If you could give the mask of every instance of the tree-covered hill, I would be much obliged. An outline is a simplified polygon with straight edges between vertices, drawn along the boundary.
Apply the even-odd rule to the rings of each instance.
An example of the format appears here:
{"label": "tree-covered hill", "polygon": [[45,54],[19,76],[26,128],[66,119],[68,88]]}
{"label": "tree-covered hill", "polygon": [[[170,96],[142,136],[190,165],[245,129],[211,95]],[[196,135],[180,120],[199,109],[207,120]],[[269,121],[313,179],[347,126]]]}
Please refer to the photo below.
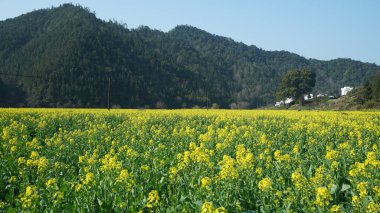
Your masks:
{"label": "tree-covered hill", "polygon": [[317,73],[315,92],[338,94],[341,86],[357,86],[369,79],[380,68],[374,64],[364,63],[348,59],[339,59],[328,61],[310,60],[289,52],[281,51],[265,51],[255,46],[249,46],[224,37],[214,35],[191,26],[179,26],[166,33],[145,27],[130,30],[123,24],[102,21],[87,9],[69,4],[65,4],[57,8],[39,10],[0,22],[0,106],[56,107],[107,107],[108,86],[110,81],[110,104],[125,107],[166,107],[174,108],[210,105],[216,103],[223,107],[235,106],[246,107],[255,107],[274,102],[277,89],[282,75],[290,69],[299,68],[309,68]]}

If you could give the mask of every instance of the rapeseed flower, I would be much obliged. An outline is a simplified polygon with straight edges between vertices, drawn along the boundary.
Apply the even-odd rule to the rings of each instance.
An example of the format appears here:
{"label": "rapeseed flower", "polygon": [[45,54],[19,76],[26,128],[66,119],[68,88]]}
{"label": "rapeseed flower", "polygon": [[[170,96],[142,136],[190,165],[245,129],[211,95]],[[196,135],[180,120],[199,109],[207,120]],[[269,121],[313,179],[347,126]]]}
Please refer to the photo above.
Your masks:
{"label": "rapeseed flower", "polygon": [[357,186],[358,192],[359,190],[359,195],[360,197],[364,197],[368,195],[367,186],[368,188],[368,182],[360,182]]}
{"label": "rapeseed flower", "polygon": [[2,201],[0,201],[0,209],[4,209],[6,206],[8,204]]}
{"label": "rapeseed flower", "polygon": [[253,155],[249,149],[246,149],[244,145],[242,144],[238,145],[237,144],[236,151],[236,159],[237,163],[241,169],[252,169],[253,167],[254,158]]}
{"label": "rapeseed flower", "polygon": [[329,205],[332,200],[333,200],[332,196],[329,191],[326,187],[318,187],[316,190],[316,197],[315,204],[323,207]]}
{"label": "rapeseed flower", "polygon": [[211,179],[209,177],[205,177],[201,179],[201,187],[208,189],[209,189],[209,187],[211,184]]}
{"label": "rapeseed flower", "polygon": [[291,179],[295,186],[297,190],[301,190],[306,188],[304,187],[307,187],[307,178],[303,175],[302,175],[300,171],[296,171],[292,173],[291,178]]}
{"label": "rapeseed flower", "polygon": [[330,213],[343,213],[344,212],[341,206],[339,205],[333,205],[330,209]]}
{"label": "rapeseed flower", "polygon": [[219,177],[222,179],[231,180],[229,179],[234,179],[238,178],[239,174],[236,168],[235,169],[236,162],[234,159],[227,155],[224,155],[223,158],[224,159],[220,162],[221,166],[221,170],[219,174]]}
{"label": "rapeseed flower", "polygon": [[361,205],[361,198],[360,200],[359,196],[355,195],[353,196],[352,197],[352,201],[351,202],[354,207],[360,207]]}
{"label": "rapeseed flower", "polygon": [[213,213],[214,210],[214,206],[212,202],[204,202],[201,209],[201,213]]}
{"label": "rapeseed flower", "polygon": [[378,213],[380,209],[380,205],[372,201],[368,204],[367,208],[367,212],[370,213]]}
{"label": "rapeseed flower", "polygon": [[272,188],[272,181],[271,179],[267,177],[268,178],[265,178],[260,181],[259,180],[258,187],[261,191],[266,192],[270,191]]}
{"label": "rapeseed flower", "polygon": [[31,185],[26,187],[26,190],[24,194],[20,194],[22,205],[23,208],[30,208],[36,205],[39,198],[40,197],[38,191],[37,187],[33,185]]}
{"label": "rapeseed flower", "polygon": [[222,207],[220,207],[216,209],[215,208],[214,213],[227,213],[228,212],[226,208]]}
{"label": "rapeseed flower", "polygon": [[83,179],[83,184],[87,185],[91,185],[96,183],[95,179],[95,175],[91,172],[90,172],[88,173],[87,173],[84,180]]}
{"label": "rapeseed flower", "polygon": [[158,206],[160,201],[160,199],[159,194],[157,190],[153,190],[149,193],[148,198],[148,200],[146,205],[148,208],[152,208]]}
{"label": "rapeseed flower", "polygon": [[11,176],[10,180],[9,178],[9,183],[11,184],[16,183],[17,179],[17,177],[15,176]]}
{"label": "rapeseed flower", "polygon": [[51,188],[55,186],[57,182],[56,178],[52,178],[48,180],[45,184],[47,188]]}

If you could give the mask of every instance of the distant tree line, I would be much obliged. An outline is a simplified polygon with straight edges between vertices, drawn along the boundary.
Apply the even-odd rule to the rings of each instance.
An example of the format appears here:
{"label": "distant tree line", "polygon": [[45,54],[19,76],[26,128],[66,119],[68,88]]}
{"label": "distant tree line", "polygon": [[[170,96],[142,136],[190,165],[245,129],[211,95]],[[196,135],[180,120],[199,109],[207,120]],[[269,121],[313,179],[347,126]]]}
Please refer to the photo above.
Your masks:
{"label": "distant tree line", "polygon": [[11,19],[0,21],[0,71],[1,85],[0,106],[11,106],[44,107],[108,107],[108,84],[110,80],[110,102],[114,107],[171,108],[209,107],[234,108],[254,108],[273,103],[282,77],[288,70],[305,68],[314,71],[316,75],[314,91],[339,95],[340,88],[344,86],[358,86],[370,78],[379,69],[378,65],[359,62],[348,59],[338,59],[330,61],[309,60],[295,54],[284,51],[265,51],[253,45],[249,46],[190,26],[179,26],[166,33],[143,26],[136,29],[128,29],[126,25],[111,21],[106,22],[99,19],[87,9],[69,4],[65,4],[57,8],[39,10]]}

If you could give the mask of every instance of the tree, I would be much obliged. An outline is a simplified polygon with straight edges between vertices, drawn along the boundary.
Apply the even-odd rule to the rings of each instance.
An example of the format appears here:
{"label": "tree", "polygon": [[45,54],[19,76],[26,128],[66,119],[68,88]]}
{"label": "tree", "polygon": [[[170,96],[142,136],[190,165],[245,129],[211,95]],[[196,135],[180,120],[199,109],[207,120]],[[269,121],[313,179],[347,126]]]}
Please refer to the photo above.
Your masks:
{"label": "tree", "polygon": [[372,96],[372,90],[371,85],[369,81],[368,81],[363,85],[365,86],[361,86],[354,89],[353,91],[349,92],[349,95],[353,97],[354,101],[358,104],[364,105],[363,104],[366,102],[370,100],[371,100]]}
{"label": "tree", "polygon": [[316,79],[316,74],[310,70],[308,69],[299,69],[295,70],[291,70],[286,73],[283,77],[279,88],[277,92],[277,98],[281,100],[283,100],[289,97],[292,97],[300,101],[300,104],[303,105],[304,97],[304,95],[310,93],[315,85]]}
{"label": "tree", "polygon": [[372,78],[370,83],[371,91],[371,97],[372,99],[378,101],[376,100],[380,100],[380,71],[378,71]]}
{"label": "tree", "polygon": [[6,89],[1,77],[0,78],[0,106],[4,104],[5,103],[6,93]]}

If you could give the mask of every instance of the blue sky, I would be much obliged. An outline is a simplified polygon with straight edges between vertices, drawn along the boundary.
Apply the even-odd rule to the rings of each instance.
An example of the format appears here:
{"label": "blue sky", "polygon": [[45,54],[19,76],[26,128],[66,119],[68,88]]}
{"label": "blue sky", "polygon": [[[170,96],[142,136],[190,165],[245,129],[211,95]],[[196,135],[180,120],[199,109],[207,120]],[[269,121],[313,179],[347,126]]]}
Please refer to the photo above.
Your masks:
{"label": "blue sky", "polygon": [[105,1],[93,0],[60,1],[36,0],[29,1],[21,0],[4,1],[0,2],[0,20],[15,17],[21,14],[29,12],[35,9],[47,8],[69,2],[87,7],[96,13],[97,17],[106,20],[113,19],[127,24],[130,29],[143,25],[166,32],[178,25],[186,24],[194,26],[214,34],[225,36],[250,45],[255,45],[266,50],[284,50],[296,53],[307,58],[326,60],[337,58],[350,58],[380,65],[380,1],[376,0],[247,0],[152,0],[109,0]]}

